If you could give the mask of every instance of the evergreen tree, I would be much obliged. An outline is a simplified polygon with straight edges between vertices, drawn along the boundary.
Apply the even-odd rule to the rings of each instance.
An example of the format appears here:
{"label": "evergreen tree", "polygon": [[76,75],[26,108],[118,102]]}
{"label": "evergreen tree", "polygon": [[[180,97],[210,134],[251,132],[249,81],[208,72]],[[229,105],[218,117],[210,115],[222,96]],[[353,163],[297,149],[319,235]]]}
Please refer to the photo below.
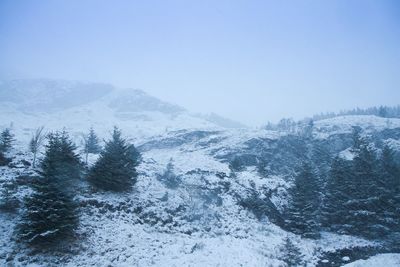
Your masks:
{"label": "evergreen tree", "polygon": [[80,177],[81,177],[82,166],[80,161],[79,156],[76,152],[77,147],[72,141],[67,133],[64,130],[63,132],[51,133],[48,137],[48,143],[46,146],[45,156],[41,164],[41,175],[47,177],[52,177],[52,179],[60,185],[60,189],[64,187],[69,190],[73,187],[76,187]]}
{"label": "evergreen tree", "polygon": [[352,132],[352,136],[353,144],[351,150],[353,153],[357,153],[359,149],[360,149],[362,145],[365,145],[365,141],[361,136],[361,128],[357,126],[354,126]]}
{"label": "evergreen tree", "polygon": [[85,159],[86,165],[88,160],[88,155],[89,153],[94,154],[99,154],[101,151],[101,147],[99,143],[99,139],[94,131],[94,129],[92,128],[90,128],[89,133],[88,135],[83,137],[84,141],[84,147]]}
{"label": "evergreen tree", "polygon": [[399,174],[399,167],[395,160],[394,155],[394,151],[387,145],[385,145],[382,150],[381,161],[381,169],[384,173],[383,178],[384,176],[384,181],[387,186],[385,187],[393,189],[400,187],[400,180],[398,176]]}
{"label": "evergreen tree", "polygon": [[346,202],[350,200],[350,196],[348,194],[348,186],[352,179],[351,167],[351,163],[337,156],[333,161],[329,174],[328,179],[325,190],[325,197],[323,201],[322,216],[322,220],[323,226],[327,228],[336,232],[345,232],[345,227],[346,223],[345,219],[347,215],[347,212],[344,206]]}
{"label": "evergreen tree", "polygon": [[88,174],[88,179],[91,184],[100,189],[112,191],[128,191],[136,181],[137,174],[136,169],[140,160],[140,154],[133,145],[128,143],[126,139],[122,138],[120,130],[115,126],[111,139],[106,144],[104,149],[101,153],[99,158]]}
{"label": "evergreen tree", "polygon": [[41,164],[40,176],[35,180],[32,185],[34,193],[25,199],[25,212],[17,229],[21,240],[36,249],[60,249],[64,243],[74,236],[74,232],[78,223],[77,207],[73,199],[74,192],[73,185],[79,177],[81,167],[78,156],[75,152],[76,147],[69,138],[66,132],[49,134],[44,160]]}
{"label": "evergreen tree", "polygon": [[344,206],[347,211],[346,221],[348,226],[349,233],[358,235],[362,235],[366,237],[378,237],[385,232],[385,227],[381,217],[379,216],[380,204],[380,193],[381,193],[379,185],[380,181],[378,173],[378,166],[375,152],[364,140],[358,141],[359,147],[353,151],[355,151],[355,156],[352,163],[352,171],[353,175],[351,180],[346,189],[349,199]]}
{"label": "evergreen tree", "polygon": [[387,225],[392,231],[400,232],[400,169],[394,158],[394,151],[387,145],[385,145],[382,151],[380,162],[380,176],[381,180],[380,195],[380,202],[379,207],[381,207],[381,216],[384,218]]}
{"label": "evergreen tree", "polygon": [[99,143],[99,139],[95,133],[93,129],[94,128],[90,128],[90,130],[87,138],[88,140],[87,145],[87,149],[88,153],[90,153],[97,154],[101,152],[101,147]]}
{"label": "evergreen tree", "polygon": [[386,236],[398,226],[399,216],[398,204],[400,203],[396,201],[396,181],[398,184],[398,170],[393,157],[393,153],[388,147],[384,147],[380,161],[376,158],[376,151],[368,144],[366,140],[360,137],[361,132],[359,128],[354,128],[353,133],[353,142],[352,151],[355,158],[351,161],[346,161],[336,157],[333,162],[327,184],[323,208],[323,224],[331,230],[338,232],[363,236],[369,238],[381,238]]}
{"label": "evergreen tree", "polygon": [[321,185],[326,180],[329,173],[330,165],[332,161],[332,158],[331,153],[325,143],[316,141],[315,142],[311,144],[311,148],[309,150],[311,155],[310,157],[312,161],[315,168],[318,172],[317,174],[320,179]]}
{"label": "evergreen tree", "polygon": [[387,113],[387,108],[383,106],[381,106],[379,107],[378,116],[386,118],[384,117],[387,117],[388,111]]}
{"label": "evergreen tree", "polygon": [[306,139],[312,139],[312,134],[314,126],[314,121],[311,119],[307,120],[305,120],[301,125],[301,135]]}
{"label": "evergreen tree", "polygon": [[11,158],[10,160],[8,157],[7,158],[3,151],[0,150],[0,166],[5,166],[11,162]]}
{"label": "evergreen tree", "polygon": [[279,259],[286,263],[286,266],[289,267],[304,266],[303,257],[303,256],[299,248],[287,237],[286,237],[283,244],[280,249],[280,255]]}
{"label": "evergreen tree", "polygon": [[19,201],[15,195],[15,184],[11,183],[4,183],[1,191],[0,198],[0,211],[9,212],[15,212],[19,206]]}
{"label": "evergreen tree", "polygon": [[161,182],[162,182],[169,188],[174,189],[178,187],[180,185],[181,181],[181,177],[175,174],[173,162],[172,157],[166,167],[166,169],[163,174],[159,175],[158,178]]}
{"label": "evergreen tree", "polygon": [[26,211],[22,217],[22,221],[19,227],[19,235],[21,239],[34,248],[55,249],[64,241],[72,238],[78,223],[78,216],[76,210],[76,205],[70,196],[56,184],[53,177],[40,177],[33,185],[34,192],[30,197],[25,200]]}
{"label": "evergreen tree", "polygon": [[300,234],[305,237],[319,237],[319,220],[318,216],[320,201],[319,189],[320,187],[316,176],[309,163],[303,163],[302,167],[299,173],[296,177],[294,187],[290,191],[292,200],[287,211],[286,227],[291,231],[297,234]]}
{"label": "evergreen tree", "polygon": [[4,153],[9,151],[12,147],[13,142],[15,141],[14,136],[9,128],[4,129],[0,135],[0,151]]}

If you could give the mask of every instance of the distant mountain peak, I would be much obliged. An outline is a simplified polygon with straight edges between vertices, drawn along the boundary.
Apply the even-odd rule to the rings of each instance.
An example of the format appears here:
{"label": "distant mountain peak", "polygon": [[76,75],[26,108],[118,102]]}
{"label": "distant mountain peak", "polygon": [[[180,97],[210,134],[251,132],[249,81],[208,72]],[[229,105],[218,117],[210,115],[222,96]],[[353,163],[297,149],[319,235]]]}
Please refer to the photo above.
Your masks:
{"label": "distant mountain peak", "polygon": [[0,102],[7,102],[15,104],[19,110],[27,112],[52,112],[86,104],[103,96],[109,93],[114,89],[111,85],[100,83],[94,83],[74,81],[43,79],[17,79],[13,80],[8,80],[0,82]]}
{"label": "distant mountain peak", "polygon": [[145,92],[141,90],[137,89],[123,89],[118,91],[116,95],[110,102],[109,106],[118,112],[136,112],[151,111],[149,112],[157,111],[166,114],[178,114],[186,111],[185,109],[177,105],[171,104],[163,101],[155,97],[149,95]]}

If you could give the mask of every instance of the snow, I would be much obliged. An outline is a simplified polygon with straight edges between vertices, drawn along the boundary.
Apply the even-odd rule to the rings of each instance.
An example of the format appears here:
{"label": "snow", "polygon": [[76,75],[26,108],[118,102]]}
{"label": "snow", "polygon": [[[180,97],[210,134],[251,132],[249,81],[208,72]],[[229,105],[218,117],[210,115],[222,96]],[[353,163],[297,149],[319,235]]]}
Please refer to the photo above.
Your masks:
{"label": "snow", "polygon": [[[78,198],[80,203],[96,202],[100,203],[99,208],[90,205],[82,209],[79,233],[86,237],[81,239],[78,254],[66,259],[65,266],[231,266],[283,266],[279,258],[279,250],[286,236],[290,237],[297,246],[301,248],[305,260],[309,266],[316,266],[319,253],[354,246],[370,246],[371,242],[357,238],[329,233],[323,233],[320,240],[304,239],[286,232],[268,221],[259,222],[250,212],[243,210],[236,204],[236,200],[230,194],[222,194],[223,205],[207,204],[198,193],[196,188],[207,181],[209,190],[217,186],[220,179],[215,176],[216,171],[228,171],[227,163],[221,163],[206,153],[202,154],[198,151],[187,150],[180,148],[152,150],[144,153],[144,161],[139,167],[140,176],[133,192],[125,194],[101,193],[86,193]],[[235,180],[231,180],[233,190],[239,193],[252,181],[257,188],[285,188],[289,186],[280,176],[262,178],[257,175],[254,169],[250,168],[238,174]],[[175,190],[168,189],[158,181],[155,174],[163,172],[169,157],[173,157],[176,172],[184,174],[193,169],[209,170],[209,174],[195,173],[185,176],[184,185]],[[2,229],[4,240],[11,238],[14,221],[9,219]],[[172,216],[165,211],[178,209],[182,205],[187,205],[191,208],[182,214],[178,213]],[[56,260],[51,257],[37,256],[37,260],[45,265]],[[23,251],[16,252],[14,263],[21,261],[24,265],[29,263],[23,260]],[[4,256],[13,253],[13,248],[6,245],[1,250]],[[132,211],[139,206],[143,208],[142,212]],[[188,222],[185,216],[193,216],[194,220]],[[276,202],[283,201],[282,197],[276,196]],[[169,196],[167,200],[162,200],[167,192]]]}
{"label": "snow", "polygon": [[[279,266],[279,261],[273,258],[266,257],[259,252],[262,246],[266,252],[279,242],[279,238],[275,240],[268,236],[268,243],[263,244],[259,242],[261,240],[237,238],[226,235],[209,237],[201,234],[192,236],[176,233],[172,235],[167,233],[155,232],[151,229],[138,224],[122,223],[115,224],[115,223],[106,219],[102,221],[102,227],[101,231],[92,233],[90,242],[94,245],[84,254],[79,256],[66,266],[83,266],[101,263],[105,266],[112,264],[118,266],[236,266],[261,266],[267,263],[273,266]],[[105,261],[105,258],[109,259],[109,262]],[[101,254],[106,254],[106,257]]]}
{"label": "snow", "polygon": [[386,253],[388,254],[382,254],[376,255],[365,260],[358,260],[354,262],[344,265],[344,267],[376,267],[380,266],[391,267],[396,267],[400,266],[400,254],[390,253]]}
{"label": "snow", "polygon": [[350,261],[350,257],[346,256],[345,256],[341,259],[346,262]]}
{"label": "snow", "polygon": [[348,148],[344,150],[339,153],[339,157],[345,160],[352,161],[354,157],[354,153],[352,152],[351,148]]}
{"label": "snow", "polygon": [[[21,164],[22,160],[32,161],[32,156],[27,151],[27,145],[32,133],[37,127],[44,125],[46,131],[66,129],[79,145],[82,135],[92,126],[101,139],[108,138],[113,126],[117,126],[139,147],[147,144],[148,148],[142,152],[143,162],[138,168],[139,176],[133,192],[125,194],[93,193],[87,190],[76,199],[82,204],[79,232],[81,239],[77,254],[66,258],[66,266],[283,266],[279,258],[279,250],[287,236],[301,249],[308,266],[315,266],[323,253],[353,247],[370,247],[378,244],[360,238],[323,232],[318,240],[305,239],[285,231],[267,220],[258,221],[251,212],[240,207],[237,203],[236,195],[244,196],[247,189],[253,186],[262,193],[275,192],[270,196],[273,204],[281,211],[287,204],[287,190],[291,185],[286,177],[275,175],[261,177],[253,166],[232,176],[227,162],[221,159],[229,152],[246,148],[246,142],[253,139],[278,139],[288,133],[250,128],[225,128],[209,120],[205,116],[193,115],[180,108],[147,96],[141,91],[124,92],[123,99],[117,89],[100,96],[93,101],[78,106],[74,105],[48,113],[36,111],[22,112],[18,104],[11,102],[0,105],[0,129],[10,126],[18,139],[14,153],[15,168],[0,167],[0,185],[21,176],[34,173],[31,167]],[[314,137],[323,139],[335,134],[350,133],[353,126],[358,125],[367,132],[400,127],[400,119],[386,119],[373,116],[344,116],[315,122]],[[11,245],[17,217],[0,214],[0,265],[5,265],[10,254],[14,256],[11,262],[17,266],[51,266],[55,259],[50,256],[34,256],[28,260],[26,256],[27,252]],[[399,265],[399,254],[382,254],[365,261],[358,261],[345,266],[392,266]],[[176,175],[182,176],[182,184],[176,189],[168,188],[156,178],[162,173],[172,157]],[[20,199],[31,192],[27,185],[21,185],[15,195]],[[339,153],[341,157],[350,160],[353,156],[349,148]],[[207,132],[204,136],[185,139],[184,135],[199,132]],[[145,104],[139,109],[128,107],[138,99]],[[399,140],[387,139],[391,146],[400,147]],[[89,155],[89,164],[93,164],[98,156]],[[163,141],[167,143],[177,141],[176,145],[162,146]],[[29,105],[40,103],[33,98]],[[229,183],[229,191],[223,188]],[[223,172],[227,177],[218,177]],[[28,262],[36,259],[39,263]]]}
{"label": "snow", "polygon": [[317,242],[318,246],[319,246],[323,248],[325,252],[333,252],[333,251],[342,249],[350,247],[370,247],[376,246],[379,244],[374,243],[374,242],[352,236],[346,235],[341,235],[333,233],[327,232],[322,232],[321,235],[321,239]]}
{"label": "snow", "polygon": [[392,138],[390,138],[386,140],[386,144],[393,149],[399,151],[400,149],[400,140],[396,140]]}
{"label": "snow", "polygon": [[400,128],[400,119],[396,118],[385,118],[379,117],[372,115],[349,115],[347,116],[340,116],[328,119],[320,120],[315,122],[313,134],[317,138],[323,139],[335,134],[346,133],[350,133],[353,126],[358,126],[362,128],[366,133],[374,131],[379,131],[385,129],[389,129]]}

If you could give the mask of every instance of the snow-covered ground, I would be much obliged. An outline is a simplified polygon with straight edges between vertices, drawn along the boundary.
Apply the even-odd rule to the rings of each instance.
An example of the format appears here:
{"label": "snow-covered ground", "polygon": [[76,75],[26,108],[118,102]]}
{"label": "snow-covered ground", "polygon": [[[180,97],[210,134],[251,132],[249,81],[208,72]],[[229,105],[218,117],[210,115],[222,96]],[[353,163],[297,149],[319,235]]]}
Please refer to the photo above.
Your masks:
{"label": "snow-covered ground", "polygon": [[[133,192],[128,194],[93,193],[87,189],[77,199],[81,207],[81,213],[79,233],[82,238],[72,254],[60,259],[49,256],[31,256],[14,244],[13,231],[19,215],[0,214],[0,265],[19,266],[49,266],[56,264],[68,266],[284,266],[280,258],[280,250],[287,236],[302,252],[305,266],[315,266],[324,253],[346,248],[374,246],[378,244],[355,237],[323,232],[319,240],[306,239],[287,232],[270,222],[267,218],[259,220],[249,211],[238,205],[237,196],[245,195],[247,190],[253,186],[261,192],[271,191],[270,200],[279,210],[287,204],[286,191],[291,185],[290,181],[282,175],[260,176],[254,167],[249,167],[233,176],[228,164],[222,157],[232,151],[246,149],[248,140],[277,140],[287,133],[250,128],[225,128],[201,116],[195,116],[180,108],[147,96],[140,91],[130,92],[106,91],[94,100],[60,109],[56,108],[51,112],[37,111],[27,111],[31,106],[40,107],[41,103],[56,105],[51,100],[41,101],[33,99],[27,103],[20,104],[10,101],[0,104],[0,130],[9,126],[16,135],[17,142],[13,152],[15,168],[0,167],[0,183],[4,184],[21,176],[32,174],[32,167],[23,165],[23,160],[32,161],[32,156],[27,150],[27,145],[33,131],[42,124],[47,131],[67,129],[78,145],[82,136],[92,126],[101,138],[107,138],[114,125],[119,126],[125,135],[142,149],[143,162],[139,167],[138,181]],[[373,116],[344,116],[315,122],[313,136],[322,140],[336,134],[350,133],[353,126],[360,126],[367,132],[400,128],[400,119],[386,119]],[[365,261],[356,262],[347,266],[395,266],[400,263],[398,254],[382,254]],[[158,178],[172,158],[175,172],[183,181],[178,188],[169,188]],[[15,194],[21,199],[29,192],[29,188],[22,183]],[[351,159],[352,155],[348,148],[339,153],[343,158]],[[400,145],[399,140],[391,138],[384,141],[395,147]],[[91,156],[88,162],[93,162],[97,157]],[[65,90],[75,85],[65,84]],[[134,107],[140,101],[140,110]]]}
{"label": "snow-covered ground", "polygon": [[343,133],[349,133],[352,131],[352,127],[357,126],[362,128],[364,132],[380,131],[386,129],[394,129],[400,127],[400,119],[394,118],[385,118],[379,117],[372,115],[348,115],[344,116],[340,116],[328,119],[320,120],[315,122],[315,130],[314,130],[316,138],[325,138],[331,135]]}
{"label": "snow-covered ground", "polygon": [[388,267],[396,267],[400,266],[400,254],[389,253],[387,254],[380,254],[372,257],[366,260],[358,260],[354,262],[344,265],[344,267],[381,267],[379,266]]}

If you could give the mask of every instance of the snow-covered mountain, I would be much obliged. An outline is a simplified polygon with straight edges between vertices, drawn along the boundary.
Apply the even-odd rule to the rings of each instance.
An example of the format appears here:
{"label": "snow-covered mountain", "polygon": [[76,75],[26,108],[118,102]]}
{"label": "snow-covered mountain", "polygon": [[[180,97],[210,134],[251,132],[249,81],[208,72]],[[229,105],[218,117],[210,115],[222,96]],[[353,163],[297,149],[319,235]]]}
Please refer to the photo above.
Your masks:
{"label": "snow-covered mountain", "polygon": [[[73,253],[60,258],[56,255],[27,255],[27,251],[14,244],[13,228],[18,220],[18,214],[0,214],[0,264],[14,266],[47,266],[51,265],[74,266],[284,266],[282,247],[287,236],[301,250],[304,266],[336,266],[365,257],[372,256],[381,244],[372,240],[329,232],[322,232],[320,239],[303,238],[283,229],[280,214],[288,203],[288,189],[293,185],[293,175],[300,162],[307,157],[319,162],[322,154],[307,152],[310,146],[317,147],[332,158],[337,155],[351,160],[352,126],[359,126],[366,137],[380,149],[387,143],[399,153],[400,143],[400,119],[371,116],[343,116],[314,122],[313,129],[305,134],[302,128],[294,132],[236,127],[241,125],[216,116],[194,115],[178,106],[163,102],[139,90],[117,89],[109,85],[99,84],[41,80],[30,81],[20,80],[4,82],[0,85],[0,128],[11,127],[17,138],[12,164],[0,168],[0,184],[16,183],[15,195],[21,200],[29,191],[27,179],[35,173],[29,163],[33,157],[26,149],[33,130],[42,125],[48,130],[67,128],[79,145],[80,136],[92,126],[102,138],[108,138],[110,129],[115,125],[119,126],[125,135],[131,138],[142,154],[143,159],[139,169],[138,181],[132,194],[94,193],[87,187],[77,198],[81,213],[79,233],[83,242],[71,249]],[[178,187],[170,187],[160,177],[169,162],[173,163],[175,175],[182,181]],[[243,203],[252,195],[256,191],[264,209],[262,216]],[[261,158],[268,162],[268,174],[261,174],[257,169]],[[241,170],[234,173],[230,164],[237,159],[241,165]],[[395,262],[399,255],[390,255],[391,260]]]}
{"label": "snow-covered mountain", "polygon": [[30,137],[30,132],[40,124],[49,130],[53,130],[65,128],[75,134],[86,131],[88,127],[93,127],[102,135],[106,135],[114,125],[119,126],[136,138],[141,138],[162,133],[168,131],[175,131],[185,129],[210,129],[237,128],[245,127],[241,124],[214,114],[206,115],[191,113],[179,106],[165,102],[136,89],[119,89],[107,84],[39,79],[35,80],[13,80],[0,82],[0,118],[1,126],[6,127],[13,125],[20,135]]}
{"label": "snow-covered mountain", "polygon": [[13,104],[20,111],[28,113],[44,112],[48,112],[48,113],[86,104],[96,100],[111,92],[114,88],[110,85],[97,83],[90,83],[66,81],[39,79],[21,79],[19,80],[6,80],[0,82],[0,102]]}

